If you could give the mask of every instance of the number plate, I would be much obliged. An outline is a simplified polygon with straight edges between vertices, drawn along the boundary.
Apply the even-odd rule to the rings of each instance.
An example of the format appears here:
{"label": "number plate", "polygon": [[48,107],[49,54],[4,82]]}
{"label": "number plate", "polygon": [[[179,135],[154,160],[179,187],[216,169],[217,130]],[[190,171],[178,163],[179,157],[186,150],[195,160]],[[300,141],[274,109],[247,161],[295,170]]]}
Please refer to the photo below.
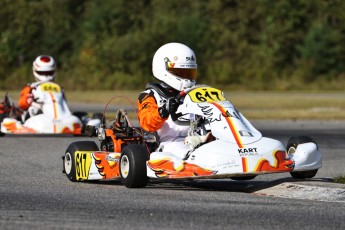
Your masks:
{"label": "number plate", "polygon": [[40,85],[42,91],[48,92],[52,92],[59,93],[61,90],[59,85],[53,83],[47,82],[48,83],[44,83]]}
{"label": "number plate", "polygon": [[214,88],[209,88],[198,88],[194,90],[193,90],[188,94],[193,102],[199,103],[200,102],[211,102],[226,101],[226,99],[223,95],[222,91],[219,90]]}
{"label": "number plate", "polygon": [[89,176],[89,171],[91,166],[92,160],[91,153],[93,152],[87,151],[76,151],[75,154],[75,161],[76,175],[76,179],[78,180],[82,179],[83,180],[87,180]]}

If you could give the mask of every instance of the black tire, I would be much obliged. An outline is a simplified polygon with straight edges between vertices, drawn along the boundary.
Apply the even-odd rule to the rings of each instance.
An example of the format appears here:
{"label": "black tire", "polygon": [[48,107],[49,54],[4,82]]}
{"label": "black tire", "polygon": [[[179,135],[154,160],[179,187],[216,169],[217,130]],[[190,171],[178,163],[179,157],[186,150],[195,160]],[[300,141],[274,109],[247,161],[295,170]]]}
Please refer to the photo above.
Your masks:
{"label": "black tire", "polygon": [[143,146],[135,144],[130,144],[132,145],[128,145],[123,149],[120,160],[120,173],[122,182],[126,187],[131,188],[138,188],[145,187],[147,184],[149,179],[147,176],[146,161],[149,160],[149,154],[146,148]]}
{"label": "black tire", "polygon": [[235,177],[231,177],[230,179],[239,181],[246,180],[251,180],[255,178],[257,176],[255,175],[251,176],[247,176]]}
{"label": "black tire", "polygon": [[70,181],[76,182],[77,180],[76,170],[75,157],[75,152],[80,151],[99,151],[99,149],[97,145],[94,141],[77,141],[79,142],[74,142],[69,145],[66,151],[64,156],[62,157],[63,161],[63,174],[64,172]]}
{"label": "black tire", "polygon": [[5,119],[1,117],[2,115],[1,113],[0,116],[0,137],[4,136],[5,134],[1,132],[1,126],[2,120]]}
{"label": "black tire", "polygon": [[85,117],[89,116],[88,115],[88,113],[80,111],[75,111],[77,112],[73,112],[73,115],[79,118],[81,122],[82,121],[86,118]]}
{"label": "black tire", "polygon": [[[1,124],[4,118],[5,119],[7,117],[6,114],[0,114],[0,128],[1,128]],[[1,132],[1,130],[0,131],[0,137],[5,135],[5,134]]]}
{"label": "black tire", "polygon": [[[295,137],[291,137],[288,142],[287,147],[287,151],[289,155],[292,154],[294,154],[295,150],[299,144],[307,143],[311,142],[316,144],[316,143],[311,137],[307,136],[299,136]],[[319,169],[315,169],[315,170],[304,171],[294,172],[290,172],[291,176],[294,178],[298,179],[302,179],[313,178],[316,174],[318,170]]]}
{"label": "black tire", "polygon": [[93,113],[92,118],[93,119],[100,119],[102,122],[103,118],[103,113]]}

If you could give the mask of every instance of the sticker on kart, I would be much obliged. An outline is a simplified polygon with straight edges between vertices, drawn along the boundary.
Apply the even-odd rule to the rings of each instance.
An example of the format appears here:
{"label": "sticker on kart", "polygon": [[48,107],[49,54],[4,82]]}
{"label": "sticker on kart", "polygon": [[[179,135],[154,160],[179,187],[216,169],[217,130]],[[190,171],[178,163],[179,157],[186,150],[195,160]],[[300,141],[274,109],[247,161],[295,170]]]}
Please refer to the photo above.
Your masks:
{"label": "sticker on kart", "polygon": [[76,152],[75,153],[75,161],[76,175],[76,179],[79,180],[86,180],[89,178],[89,174],[90,168],[92,161],[91,152],[89,151],[78,151]]}
{"label": "sticker on kart", "polygon": [[188,94],[193,102],[197,103],[204,102],[213,102],[226,101],[226,99],[223,95],[222,91],[219,90],[214,88],[206,87],[208,88],[198,88],[188,93]]}
{"label": "sticker on kart", "polygon": [[106,179],[118,177],[120,176],[119,169],[119,163],[120,153],[107,153],[103,152],[81,151],[75,151],[75,157],[76,179],[77,181],[82,180],[90,180],[91,177],[101,179]]}

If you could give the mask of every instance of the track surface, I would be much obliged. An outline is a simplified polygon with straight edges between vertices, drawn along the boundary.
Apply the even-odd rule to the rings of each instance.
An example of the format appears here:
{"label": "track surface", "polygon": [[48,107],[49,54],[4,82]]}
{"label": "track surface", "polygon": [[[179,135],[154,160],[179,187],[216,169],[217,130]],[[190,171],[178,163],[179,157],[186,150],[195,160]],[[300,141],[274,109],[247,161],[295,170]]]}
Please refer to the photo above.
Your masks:
{"label": "track surface", "polygon": [[[0,138],[0,229],[289,229],[293,228],[304,229],[345,229],[345,202],[327,202],[318,200],[281,198],[272,196],[260,195],[260,189],[266,189],[287,182],[293,182],[289,174],[262,175],[251,181],[213,180],[179,181],[151,181],[147,187],[142,189],[127,189],[118,181],[114,181],[87,183],[71,183],[61,171],[62,163],[61,157],[69,144],[74,141],[83,140],[98,140],[93,138],[77,137],[20,137],[6,136]],[[323,153],[323,168],[319,170],[315,180],[324,181],[338,175],[345,175],[345,129],[301,129],[295,130],[290,128],[283,130],[266,128],[261,130],[264,136],[280,139],[285,145],[291,135],[309,135],[315,139]]]}

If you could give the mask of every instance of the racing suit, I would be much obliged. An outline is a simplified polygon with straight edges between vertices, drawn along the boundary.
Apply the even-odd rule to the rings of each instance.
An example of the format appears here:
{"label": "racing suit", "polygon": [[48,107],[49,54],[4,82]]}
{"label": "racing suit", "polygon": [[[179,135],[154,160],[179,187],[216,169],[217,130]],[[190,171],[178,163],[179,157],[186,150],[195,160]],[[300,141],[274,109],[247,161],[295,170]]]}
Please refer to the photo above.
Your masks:
{"label": "racing suit", "polygon": [[[39,114],[41,111],[39,104],[35,103],[33,105],[34,100],[36,99],[32,91],[42,83],[46,83],[44,82],[36,82],[32,83],[28,83],[22,90],[20,94],[20,97],[18,101],[18,106],[23,112],[21,117],[21,121],[24,123],[26,120],[32,116]],[[67,102],[63,88],[61,88],[64,100],[66,100]]]}
{"label": "racing suit", "polygon": [[137,104],[138,110],[138,117],[140,124],[141,128],[149,132],[157,132],[159,138],[160,144],[157,151],[169,152],[182,159],[184,158],[189,151],[188,146],[184,144],[184,139],[187,135],[188,130],[189,126],[182,126],[175,123],[172,119],[170,115],[166,118],[162,118],[158,110],[162,106],[165,104],[168,99],[172,97],[176,97],[179,92],[163,83],[150,83],[146,85],[146,90],[139,95]]}
{"label": "racing suit", "polygon": [[[32,101],[32,97],[30,84],[27,84],[22,90],[20,94],[20,97],[18,101],[18,107],[22,109],[23,110],[27,110],[30,106]],[[31,101],[30,99],[31,97]]]}

